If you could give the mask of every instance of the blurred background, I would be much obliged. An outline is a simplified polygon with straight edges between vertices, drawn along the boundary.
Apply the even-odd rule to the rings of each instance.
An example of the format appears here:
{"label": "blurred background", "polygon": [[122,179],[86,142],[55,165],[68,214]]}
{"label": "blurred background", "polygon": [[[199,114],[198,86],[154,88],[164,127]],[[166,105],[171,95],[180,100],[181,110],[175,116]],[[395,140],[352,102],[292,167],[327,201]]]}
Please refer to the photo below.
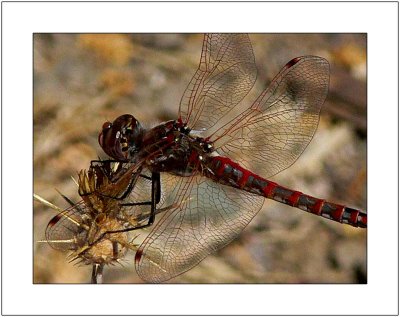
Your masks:
{"label": "blurred background", "polygon": [[[121,114],[130,113],[148,127],[167,120],[177,118],[179,101],[199,62],[203,35],[199,34],[34,34],[34,192],[63,209],[68,207],[56,189],[76,202],[80,200],[76,186],[71,179],[79,170],[88,168],[91,160],[101,157],[106,158],[96,141],[103,122],[112,120]],[[251,103],[286,63],[293,58],[302,55],[317,55],[327,59],[332,67],[329,96],[322,109],[319,127],[310,145],[295,164],[271,179],[279,184],[330,201],[366,210],[367,190],[366,143],[367,137],[366,114],[366,34],[250,34],[258,70],[257,82],[245,102]],[[367,239],[366,231],[335,223],[266,199],[263,209],[235,241],[215,254],[209,256],[195,268],[167,283],[367,283],[367,263],[366,259]],[[86,283],[90,282],[91,266],[75,266],[67,262],[65,254],[37,241],[44,239],[46,225],[56,212],[34,201],[33,205],[34,225],[33,247],[34,251],[34,283]],[[126,265],[106,267],[104,273],[104,283],[142,283],[135,271],[132,253],[126,256]]]}

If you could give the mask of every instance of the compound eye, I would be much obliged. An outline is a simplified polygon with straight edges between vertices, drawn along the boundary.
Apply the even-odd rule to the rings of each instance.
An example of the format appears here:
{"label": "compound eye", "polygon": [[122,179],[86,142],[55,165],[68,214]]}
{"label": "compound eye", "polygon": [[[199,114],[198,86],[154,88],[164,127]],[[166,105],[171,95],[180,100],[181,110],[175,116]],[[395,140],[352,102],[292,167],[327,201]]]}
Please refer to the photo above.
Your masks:
{"label": "compound eye", "polygon": [[102,148],[104,146],[104,142],[103,144],[104,140],[103,137],[103,133],[101,132],[98,137],[98,142]]}
{"label": "compound eye", "polygon": [[112,125],[110,121],[109,123],[108,121],[104,123],[103,122],[102,130],[110,129]]}

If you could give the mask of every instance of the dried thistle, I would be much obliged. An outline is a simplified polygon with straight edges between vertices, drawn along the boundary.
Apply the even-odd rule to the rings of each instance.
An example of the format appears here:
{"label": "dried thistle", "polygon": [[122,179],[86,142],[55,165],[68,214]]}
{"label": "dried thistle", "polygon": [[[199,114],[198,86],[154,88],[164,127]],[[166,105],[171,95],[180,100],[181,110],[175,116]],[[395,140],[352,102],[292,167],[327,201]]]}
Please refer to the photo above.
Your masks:
{"label": "dried thistle", "polygon": [[151,182],[141,173],[141,169],[137,169],[131,165],[109,161],[93,161],[88,171],[83,170],[78,173],[78,181],[79,193],[82,198],[80,202],[75,204],[68,198],[61,194],[71,206],[64,211],[37,195],[34,195],[35,199],[49,207],[61,212],[51,219],[46,228],[46,240],[54,249],[66,251],[70,251],[68,258],[70,262],[80,263],[93,266],[93,275],[101,274],[104,265],[120,263],[129,250],[137,251],[137,246],[130,237],[129,232],[142,225],[150,215],[149,205],[137,205],[133,203],[148,199]]}

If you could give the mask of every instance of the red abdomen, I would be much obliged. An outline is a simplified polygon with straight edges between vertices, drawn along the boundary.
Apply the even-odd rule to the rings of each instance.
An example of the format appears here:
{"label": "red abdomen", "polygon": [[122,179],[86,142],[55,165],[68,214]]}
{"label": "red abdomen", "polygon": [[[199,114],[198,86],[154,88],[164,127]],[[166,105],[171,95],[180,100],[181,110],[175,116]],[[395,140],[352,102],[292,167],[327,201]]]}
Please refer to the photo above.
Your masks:
{"label": "red abdomen", "polygon": [[367,214],[361,211],[348,207],[336,204],[304,194],[300,192],[289,189],[261,177],[242,167],[228,158],[218,156],[212,158],[208,167],[213,173],[205,175],[215,180],[214,181],[260,195],[265,197],[300,209],[311,213],[320,216],[342,223],[346,223],[355,227],[367,227]]}

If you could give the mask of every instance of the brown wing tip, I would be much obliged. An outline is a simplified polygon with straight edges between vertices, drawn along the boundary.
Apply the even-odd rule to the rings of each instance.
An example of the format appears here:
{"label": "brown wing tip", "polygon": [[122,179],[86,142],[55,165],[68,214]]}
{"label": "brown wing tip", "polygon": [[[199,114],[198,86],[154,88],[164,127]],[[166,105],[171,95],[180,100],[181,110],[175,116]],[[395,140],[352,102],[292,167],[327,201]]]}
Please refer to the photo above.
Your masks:
{"label": "brown wing tip", "polygon": [[135,255],[135,263],[139,263],[143,255],[143,251],[140,249],[138,249]]}
{"label": "brown wing tip", "polygon": [[301,57],[298,57],[294,58],[288,62],[285,66],[287,68],[289,68],[293,66],[298,63],[301,59]]}
{"label": "brown wing tip", "polygon": [[59,214],[55,216],[49,221],[48,226],[50,228],[57,224],[63,216],[62,214]]}

